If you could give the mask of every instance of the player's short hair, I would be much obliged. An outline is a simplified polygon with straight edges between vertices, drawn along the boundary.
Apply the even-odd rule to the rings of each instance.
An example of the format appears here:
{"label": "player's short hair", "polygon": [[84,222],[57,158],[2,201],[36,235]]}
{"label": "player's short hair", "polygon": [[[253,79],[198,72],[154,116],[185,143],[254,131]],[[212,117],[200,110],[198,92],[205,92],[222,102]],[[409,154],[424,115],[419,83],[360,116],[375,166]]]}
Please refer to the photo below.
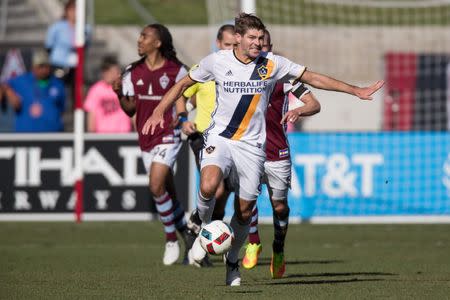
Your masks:
{"label": "player's short hair", "polygon": [[230,24],[225,24],[220,27],[217,34],[217,40],[221,41],[223,40],[223,36],[224,32],[228,32],[232,34],[236,33],[235,32],[235,26]]}
{"label": "player's short hair", "polygon": [[254,14],[240,13],[238,17],[236,18],[235,19],[235,32],[241,34],[239,35],[243,35],[250,29],[265,30],[265,26],[261,20],[256,16]]}
{"label": "player's short hair", "polygon": [[109,56],[105,56],[103,59],[100,67],[102,72],[108,71],[111,67],[115,66],[119,66],[119,64],[115,56],[107,55]]}

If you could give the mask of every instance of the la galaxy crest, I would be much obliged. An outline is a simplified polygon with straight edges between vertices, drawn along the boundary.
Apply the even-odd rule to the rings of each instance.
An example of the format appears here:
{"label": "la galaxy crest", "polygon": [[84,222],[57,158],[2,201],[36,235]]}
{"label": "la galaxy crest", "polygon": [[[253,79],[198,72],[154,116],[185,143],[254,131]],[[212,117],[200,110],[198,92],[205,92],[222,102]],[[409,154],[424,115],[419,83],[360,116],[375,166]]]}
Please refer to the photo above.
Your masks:
{"label": "la galaxy crest", "polygon": [[265,65],[261,65],[257,70],[258,74],[262,80],[265,80],[267,78],[268,74],[268,69]]}
{"label": "la galaxy crest", "polygon": [[208,153],[206,154],[210,154],[215,150],[215,146],[210,146],[205,149],[205,151]]}

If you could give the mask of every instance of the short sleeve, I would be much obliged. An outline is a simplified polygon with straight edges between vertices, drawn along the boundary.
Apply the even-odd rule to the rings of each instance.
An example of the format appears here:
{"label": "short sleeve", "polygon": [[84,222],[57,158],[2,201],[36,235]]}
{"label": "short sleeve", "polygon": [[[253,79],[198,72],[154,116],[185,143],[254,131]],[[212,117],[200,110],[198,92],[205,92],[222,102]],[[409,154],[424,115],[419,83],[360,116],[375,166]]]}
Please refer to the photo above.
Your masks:
{"label": "short sleeve", "polygon": [[122,82],[122,94],[126,96],[134,96],[135,94],[133,84],[131,80],[131,71],[127,71],[123,77]]}
{"label": "short sleeve", "polygon": [[274,59],[276,64],[278,68],[276,73],[275,74],[276,79],[279,80],[293,80],[301,77],[305,71],[306,67],[295,63],[286,58],[282,57],[283,56],[274,55]]}
{"label": "short sleeve", "polygon": [[212,53],[206,57],[201,60],[198,66],[191,69],[189,75],[192,80],[203,83],[209,81],[213,80],[215,79],[213,71],[216,58],[216,54]]}
{"label": "short sleeve", "polygon": [[298,99],[300,99],[305,95],[309,93],[310,93],[310,91],[303,83],[299,82],[294,85],[289,84],[291,87],[290,92]]}

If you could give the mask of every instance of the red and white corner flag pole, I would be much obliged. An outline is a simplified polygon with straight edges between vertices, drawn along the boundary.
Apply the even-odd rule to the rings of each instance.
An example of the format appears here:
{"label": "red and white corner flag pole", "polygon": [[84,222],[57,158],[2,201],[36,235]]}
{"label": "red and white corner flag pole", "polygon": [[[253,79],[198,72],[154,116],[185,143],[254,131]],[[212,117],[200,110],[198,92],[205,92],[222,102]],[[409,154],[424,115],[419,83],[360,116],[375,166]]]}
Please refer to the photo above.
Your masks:
{"label": "red and white corner flag pole", "polygon": [[85,9],[86,5],[85,0],[76,0],[76,14],[75,37],[75,45],[78,57],[78,62],[75,73],[75,81],[74,85],[75,91],[75,101],[74,124],[74,145],[75,183],[76,202],[75,207],[75,216],[77,222],[81,222],[82,218],[83,208],[83,172],[84,132],[83,92],[83,77],[84,55],[85,33]]}

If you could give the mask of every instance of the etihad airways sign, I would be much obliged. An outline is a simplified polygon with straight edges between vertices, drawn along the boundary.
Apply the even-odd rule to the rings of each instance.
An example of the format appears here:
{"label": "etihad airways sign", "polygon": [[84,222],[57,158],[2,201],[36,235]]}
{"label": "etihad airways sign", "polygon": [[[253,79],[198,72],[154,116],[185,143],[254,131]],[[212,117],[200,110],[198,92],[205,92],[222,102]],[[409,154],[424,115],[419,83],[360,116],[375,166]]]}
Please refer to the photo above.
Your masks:
{"label": "etihad airways sign", "polygon": [[[33,212],[72,212],[75,204],[75,196],[73,188],[75,182],[74,171],[74,153],[70,134],[64,135],[2,135],[0,142],[0,195],[0,213]],[[141,151],[137,145],[137,136],[131,134],[107,138],[93,135],[85,142],[85,153],[83,158],[84,178],[84,207],[86,212],[150,212],[153,206],[148,188],[148,178],[141,160]],[[181,190],[188,184],[178,180],[176,184]]]}

